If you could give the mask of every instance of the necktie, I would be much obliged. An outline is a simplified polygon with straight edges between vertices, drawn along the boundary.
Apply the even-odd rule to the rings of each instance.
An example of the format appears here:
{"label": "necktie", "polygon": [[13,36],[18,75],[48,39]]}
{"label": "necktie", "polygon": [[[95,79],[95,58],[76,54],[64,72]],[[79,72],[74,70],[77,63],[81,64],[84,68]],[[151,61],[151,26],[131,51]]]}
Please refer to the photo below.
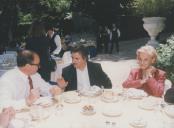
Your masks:
{"label": "necktie", "polygon": [[29,84],[30,86],[30,90],[33,89],[33,84],[32,80],[30,76],[28,76]]}

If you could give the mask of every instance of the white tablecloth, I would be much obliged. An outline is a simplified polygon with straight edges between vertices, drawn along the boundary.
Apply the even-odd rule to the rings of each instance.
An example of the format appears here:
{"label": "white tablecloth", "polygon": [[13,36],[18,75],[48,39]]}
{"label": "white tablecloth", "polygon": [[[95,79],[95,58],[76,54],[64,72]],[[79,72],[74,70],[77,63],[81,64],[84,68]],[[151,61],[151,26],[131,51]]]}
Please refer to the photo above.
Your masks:
{"label": "white tablecloth", "polygon": [[[43,108],[50,111],[50,115],[49,118],[43,120],[37,121],[31,121],[29,125],[33,128],[86,128],[131,128],[133,127],[129,124],[134,120],[139,119],[143,119],[146,123],[146,128],[173,128],[174,126],[174,118],[169,118],[166,114],[161,112],[161,109],[158,109],[158,107],[153,110],[146,110],[139,108],[139,104],[143,101],[139,99],[129,99],[124,100],[124,98],[120,96],[118,102],[110,103],[108,103],[101,101],[101,97],[92,98],[82,97],[81,98],[81,102],[79,103],[72,104],[64,102],[62,102],[63,106],[63,110],[59,110],[54,107],[47,108]],[[121,114],[118,116],[111,117],[107,116],[104,116],[103,113],[106,108],[116,109],[120,108]],[[81,113],[84,105],[88,105],[91,104],[94,108],[96,113],[93,115],[85,115]],[[28,112],[25,113],[19,113],[18,112],[17,117],[21,114],[25,117],[30,116]],[[149,99],[154,99],[156,100],[154,101],[161,102],[161,98],[149,97]],[[106,126],[106,125],[108,121],[111,126]],[[112,124],[116,124],[116,126],[112,126]],[[26,127],[29,128],[29,126]]]}

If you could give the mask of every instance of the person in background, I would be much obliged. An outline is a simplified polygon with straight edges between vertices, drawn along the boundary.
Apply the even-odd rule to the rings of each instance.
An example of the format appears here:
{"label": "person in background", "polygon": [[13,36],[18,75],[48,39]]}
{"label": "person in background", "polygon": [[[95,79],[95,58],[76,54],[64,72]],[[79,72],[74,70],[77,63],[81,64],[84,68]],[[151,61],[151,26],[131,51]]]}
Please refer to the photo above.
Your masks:
{"label": "person in background", "polygon": [[155,64],[155,63],[157,59],[157,55],[156,51],[152,46],[146,45],[147,46],[143,46],[137,50],[136,55],[137,55],[137,59],[139,66],[139,68],[132,69],[127,80],[123,82],[123,87],[126,88],[134,88],[141,89],[148,93],[150,95],[160,97],[163,95],[164,89],[164,84],[166,77],[166,73],[163,71],[154,67],[153,64]]}
{"label": "person in background", "polygon": [[98,28],[97,34],[96,35],[97,49],[97,53],[102,53],[104,43],[103,45],[102,43],[102,39],[101,41],[102,37],[102,32],[104,28],[100,25]]}
{"label": "person in background", "polygon": [[46,81],[50,81],[51,74],[51,70],[52,71],[50,67],[51,57],[49,50],[50,48],[50,42],[48,38],[47,39],[45,29],[42,22],[38,21],[34,21],[32,24],[30,29],[28,38],[26,40],[26,44],[25,49],[34,51],[35,52],[39,55],[40,61],[40,67],[38,71],[42,78]]}
{"label": "person in background", "polygon": [[32,51],[27,50],[23,50],[18,53],[17,58],[17,67],[8,71],[4,74],[1,76],[0,81],[0,108],[8,107],[11,106],[15,108],[19,108],[24,107],[27,105],[31,105],[41,96],[53,96],[59,94],[63,91],[65,87],[61,86],[52,86],[44,80],[41,77],[37,71],[39,69],[40,65],[40,60],[38,54]]}
{"label": "person in background", "polygon": [[50,53],[54,55],[58,56],[61,51],[62,47],[61,43],[61,39],[59,35],[55,32],[53,27],[51,26],[47,26],[47,37],[49,37],[50,41],[50,45],[51,45],[50,49]]}
{"label": "person in background", "polygon": [[104,45],[104,48],[105,54],[108,54],[108,50],[111,39],[111,31],[109,27],[107,25],[106,27],[105,25],[104,30],[102,33],[102,41]]}
{"label": "person in background", "polygon": [[88,59],[88,54],[87,50],[84,46],[80,45],[82,46],[77,46],[72,49],[72,63],[71,65],[64,68],[62,72],[62,78],[58,79],[58,81],[59,85],[64,86],[66,86],[66,91],[69,90],[79,90],[81,89],[90,87],[91,85],[95,85],[100,87],[104,86],[104,88],[111,88],[112,86],[111,82],[109,78],[106,74],[102,69],[101,65],[98,63],[89,62]]}
{"label": "person in background", "polygon": [[112,24],[111,35],[111,44],[109,53],[112,54],[114,46],[115,45],[117,53],[119,53],[119,43],[120,31],[117,27],[116,24]]}
{"label": "person in background", "polygon": [[15,115],[15,110],[11,107],[7,108],[4,108],[0,114],[0,128],[8,128],[10,122]]}

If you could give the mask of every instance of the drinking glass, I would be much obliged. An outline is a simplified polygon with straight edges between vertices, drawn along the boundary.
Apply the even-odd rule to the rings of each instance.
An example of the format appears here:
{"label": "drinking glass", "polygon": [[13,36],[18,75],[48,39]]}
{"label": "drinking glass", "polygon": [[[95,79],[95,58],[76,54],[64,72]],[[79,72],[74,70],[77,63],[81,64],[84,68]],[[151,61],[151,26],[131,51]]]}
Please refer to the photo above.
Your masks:
{"label": "drinking glass", "polygon": [[62,103],[63,101],[62,94],[56,96],[58,103],[57,101],[56,108],[56,114],[61,115],[62,113],[62,111],[64,107]]}

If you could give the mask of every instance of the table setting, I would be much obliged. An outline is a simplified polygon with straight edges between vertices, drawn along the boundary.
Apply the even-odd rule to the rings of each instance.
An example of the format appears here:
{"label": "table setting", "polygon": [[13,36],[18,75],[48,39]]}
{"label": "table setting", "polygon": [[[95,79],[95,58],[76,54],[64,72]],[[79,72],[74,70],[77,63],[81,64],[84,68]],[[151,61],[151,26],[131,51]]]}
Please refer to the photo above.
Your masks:
{"label": "table setting", "polygon": [[[28,122],[24,123],[26,128],[49,128],[47,127],[55,128],[59,127],[64,128],[108,128],[157,128],[155,127],[162,128],[172,128],[174,120],[174,106],[166,104],[163,108],[161,105],[162,99],[160,98],[149,96],[143,97],[137,100],[133,100],[127,97],[125,101],[125,94],[128,91],[121,88],[122,92],[115,89],[104,89],[93,86],[91,92],[92,93],[84,93],[82,94],[80,90],[71,91],[65,92],[60,95],[53,97],[44,97],[35,102],[29,109],[28,111],[22,111],[17,113],[15,118],[13,122],[14,128],[20,128],[21,122]],[[102,100],[103,96],[111,102],[106,102]],[[144,108],[140,107],[144,102],[145,106]],[[99,92],[97,91],[101,92],[100,95],[95,95]],[[114,97],[117,101],[113,101]],[[98,92],[95,94],[94,92]],[[86,91],[89,92],[89,90]]]}

